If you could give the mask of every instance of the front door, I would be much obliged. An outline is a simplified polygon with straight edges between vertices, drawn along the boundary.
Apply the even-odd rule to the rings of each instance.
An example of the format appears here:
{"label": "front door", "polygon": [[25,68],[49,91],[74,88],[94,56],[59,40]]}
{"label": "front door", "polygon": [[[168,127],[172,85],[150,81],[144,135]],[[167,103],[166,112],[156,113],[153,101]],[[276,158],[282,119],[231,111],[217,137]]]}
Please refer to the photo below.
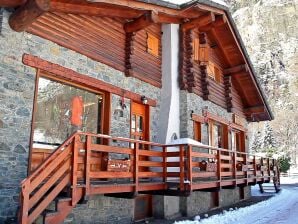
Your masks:
{"label": "front door", "polygon": [[[132,102],[131,107],[131,137],[132,139],[143,140],[149,140],[149,106]],[[140,220],[144,220],[144,219],[152,216],[152,196],[150,195],[138,195],[135,199],[135,203],[134,216],[136,221]],[[139,145],[139,148],[145,150],[147,146],[141,145]],[[148,159],[145,157],[140,157],[139,160],[143,160]],[[138,171],[146,171],[146,168],[142,168]],[[132,144],[131,147],[134,148],[134,144]]]}

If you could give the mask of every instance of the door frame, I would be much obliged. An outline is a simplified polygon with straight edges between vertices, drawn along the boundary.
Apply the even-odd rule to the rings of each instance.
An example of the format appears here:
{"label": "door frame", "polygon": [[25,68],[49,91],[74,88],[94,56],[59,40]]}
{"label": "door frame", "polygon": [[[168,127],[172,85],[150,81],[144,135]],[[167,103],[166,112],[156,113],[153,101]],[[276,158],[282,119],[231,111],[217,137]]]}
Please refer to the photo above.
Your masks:
{"label": "door frame", "polygon": [[[150,141],[150,106],[145,104],[141,104],[137,102],[131,101],[130,114],[130,137],[132,137],[131,124],[133,112],[133,108],[135,104],[136,105],[144,107],[145,112],[144,113],[144,123],[145,127],[143,131],[144,131],[144,137],[143,141]],[[138,199],[144,199],[148,203],[148,207],[147,214],[149,214],[148,218],[153,216],[153,206],[152,195],[141,194],[143,195],[136,196],[136,197],[134,200],[134,220],[136,221],[140,221],[144,219],[136,219],[136,203]]]}

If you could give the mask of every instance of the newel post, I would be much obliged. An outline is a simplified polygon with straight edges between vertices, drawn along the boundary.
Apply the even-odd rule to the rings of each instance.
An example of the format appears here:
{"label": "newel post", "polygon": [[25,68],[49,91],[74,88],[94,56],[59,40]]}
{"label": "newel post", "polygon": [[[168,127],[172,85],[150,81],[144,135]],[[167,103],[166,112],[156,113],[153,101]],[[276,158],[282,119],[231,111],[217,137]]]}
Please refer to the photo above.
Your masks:
{"label": "newel post", "polygon": [[183,191],[184,189],[184,147],[185,146],[181,145],[179,147],[179,156],[180,172],[180,191]]}
{"label": "newel post", "polygon": [[139,143],[137,142],[135,143],[134,158],[134,174],[135,190],[135,194],[139,193],[138,192],[139,184]]}
{"label": "newel post", "polygon": [[87,135],[86,138],[85,156],[85,200],[90,194],[90,164],[91,146],[91,136]]}
{"label": "newel post", "polygon": [[167,179],[167,153],[166,148],[167,150],[166,146],[164,146],[162,147],[163,153],[163,182],[166,183]]}
{"label": "newel post", "polygon": [[29,188],[30,184],[29,182],[25,182],[21,189],[21,201],[20,206],[21,204],[20,216],[21,220],[19,220],[21,224],[26,224],[28,223],[29,207]]}
{"label": "newel post", "polygon": [[192,166],[193,168],[192,159],[192,145],[188,145],[188,172],[189,186],[189,190],[192,191]]}

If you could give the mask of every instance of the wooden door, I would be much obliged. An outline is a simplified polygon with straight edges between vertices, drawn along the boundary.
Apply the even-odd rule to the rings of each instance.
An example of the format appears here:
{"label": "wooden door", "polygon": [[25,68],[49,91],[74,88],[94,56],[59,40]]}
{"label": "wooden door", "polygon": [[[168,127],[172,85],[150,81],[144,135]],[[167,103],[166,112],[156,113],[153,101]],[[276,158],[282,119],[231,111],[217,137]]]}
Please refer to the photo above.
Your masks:
{"label": "wooden door", "polygon": [[[149,129],[150,131],[149,122],[149,107],[146,105],[136,103],[132,102],[131,107],[131,137],[132,139],[143,140],[149,140]],[[150,195],[138,195],[135,199],[134,214],[135,220],[138,221],[152,216],[152,196]],[[139,149],[145,150],[147,146],[143,145],[139,145]],[[149,169],[141,168],[140,167],[139,171],[144,172],[148,170]],[[140,156],[139,160],[145,160],[148,158]],[[134,148],[134,144],[132,144],[131,147]]]}

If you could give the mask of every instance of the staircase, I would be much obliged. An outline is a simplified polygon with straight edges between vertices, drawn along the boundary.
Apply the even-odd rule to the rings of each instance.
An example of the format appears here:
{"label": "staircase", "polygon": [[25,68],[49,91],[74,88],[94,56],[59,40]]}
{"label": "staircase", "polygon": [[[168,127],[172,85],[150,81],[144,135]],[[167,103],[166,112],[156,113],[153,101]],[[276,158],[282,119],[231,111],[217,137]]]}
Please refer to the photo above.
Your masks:
{"label": "staircase", "polygon": [[[48,224],[53,223],[62,223],[63,221],[73,208],[81,199],[83,195],[83,189],[71,188],[69,186],[77,186],[71,184],[77,181],[75,172],[73,172],[76,163],[77,155],[74,151],[76,149],[75,145],[78,140],[78,134],[74,134],[50,155],[47,160],[43,163],[27,178],[21,183],[21,207],[19,213],[19,217],[20,223],[25,224],[32,223],[38,219],[41,220],[40,216],[42,215],[43,222]],[[47,212],[46,208],[55,200],[55,212]],[[56,198],[63,193],[70,193],[70,196],[62,199]]]}

